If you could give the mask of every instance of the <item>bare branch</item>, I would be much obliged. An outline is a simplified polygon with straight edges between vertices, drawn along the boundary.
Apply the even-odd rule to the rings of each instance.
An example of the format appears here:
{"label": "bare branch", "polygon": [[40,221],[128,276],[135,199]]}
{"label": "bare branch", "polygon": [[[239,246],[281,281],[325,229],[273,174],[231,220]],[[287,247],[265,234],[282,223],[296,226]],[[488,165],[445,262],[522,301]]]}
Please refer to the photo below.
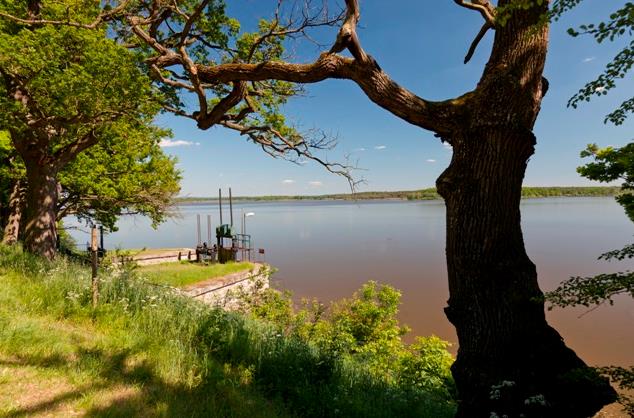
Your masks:
{"label": "bare branch", "polygon": [[355,180],[351,173],[358,167],[344,163],[334,163],[313,154],[312,150],[328,150],[334,148],[337,140],[320,130],[312,129],[292,138],[287,137],[277,130],[269,126],[250,126],[226,120],[219,123],[220,125],[238,132],[249,137],[249,139],[260,146],[264,152],[275,158],[281,158],[298,164],[305,159],[315,161],[331,173],[339,175],[346,178],[353,192],[362,180]]}
{"label": "bare branch", "polygon": [[[454,110],[462,103],[465,96],[460,98],[443,102],[432,102],[424,100],[396,83],[372,60],[361,62],[334,54],[324,53],[313,64],[295,64],[279,61],[272,61],[255,64],[234,63],[211,66],[198,65],[198,75],[202,81],[209,83],[228,83],[234,81],[262,81],[272,79],[300,83],[314,83],[331,78],[349,79],[355,81],[372,101],[401,118],[415,125],[437,132],[451,133],[454,122]],[[166,56],[162,63],[169,63]]]}
{"label": "bare branch", "polygon": [[488,30],[494,28],[489,22],[485,22],[481,29],[472,42],[464,60],[464,64],[466,64],[470,61],[474,54],[477,47],[488,31]]}
{"label": "bare branch", "polygon": [[[449,137],[454,130],[456,115],[463,107],[466,96],[443,102],[426,101],[394,82],[362,48],[356,32],[360,12],[358,0],[346,0],[345,18],[330,52],[322,53],[315,62],[307,64],[296,64],[280,60],[274,60],[250,63],[257,49],[271,37],[293,34],[303,34],[308,27],[333,24],[342,18],[319,18],[303,9],[303,17],[297,19],[291,18],[284,25],[280,25],[279,8],[269,30],[257,39],[246,57],[247,62],[234,61],[217,64],[211,62],[195,63],[188,57],[185,44],[176,51],[162,40],[158,40],[145,31],[143,26],[154,17],[128,17],[134,33],[157,53],[148,61],[157,68],[164,69],[174,66],[181,67],[198,97],[199,111],[187,116],[195,118],[203,130],[223,121],[237,123],[254,110],[243,109],[238,118],[227,113],[249,94],[258,95],[258,88],[254,86],[253,92],[240,92],[236,89],[244,82],[256,83],[271,80],[285,81],[299,84],[314,83],[331,78],[349,79],[357,83],[372,101],[410,123]],[[233,83],[233,91],[209,112],[205,90]],[[336,53],[348,49],[355,59],[349,59]],[[172,1],[168,7],[176,14],[184,13],[175,6],[176,2]],[[177,81],[172,77],[168,84],[174,86]],[[196,32],[195,23],[187,29]],[[190,16],[184,15],[186,22],[191,22]],[[154,15],[161,11],[152,11]],[[185,114],[181,110],[176,114]]]}
{"label": "bare branch", "polygon": [[171,79],[164,77],[160,68],[153,64],[150,67],[153,73],[161,82],[165,84],[173,87],[180,88],[193,92],[195,91],[194,86],[183,82]]}
{"label": "bare branch", "polygon": [[307,33],[308,29],[316,27],[332,26],[342,20],[343,14],[331,18],[326,15],[323,19],[319,17],[322,13],[323,9],[311,16],[308,12],[304,11],[302,15],[301,23],[295,24],[292,17],[286,25],[280,25],[280,8],[283,1],[279,1],[271,26],[269,31],[259,36],[251,46],[248,55],[247,62],[251,62],[252,58],[259,47],[270,38],[292,36],[297,35],[301,35],[306,38],[310,39]]}
{"label": "bare branch", "polygon": [[234,82],[234,86],[231,92],[224,98],[207,114],[203,114],[202,111],[197,119],[199,128],[205,130],[220,122],[221,120],[225,118],[227,112],[237,105],[247,95],[247,83],[244,81]]}
{"label": "bare branch", "polygon": [[491,4],[489,0],[473,0],[469,1],[465,0],[454,0],[455,3],[462,7],[477,11],[480,13],[487,23],[488,23],[495,28],[495,17],[496,11],[495,7]]}
{"label": "bare branch", "polygon": [[330,51],[332,53],[337,53],[342,51],[347,48],[354,57],[356,59],[361,62],[365,62],[369,59],[361,46],[356,31],[357,24],[360,19],[360,10],[358,0],[346,0],[346,5],[347,7],[345,20],[338,34],[335,42]]}
{"label": "bare branch", "polygon": [[59,150],[54,155],[54,160],[58,169],[62,168],[76,156],[81,152],[96,144],[100,140],[92,128],[88,133],[72,142]]}
{"label": "bare branch", "polygon": [[184,111],[182,109],[176,108],[165,103],[163,103],[162,106],[163,109],[178,116],[184,117],[197,121],[197,117],[198,113],[191,113],[191,114]]}
{"label": "bare branch", "polygon": [[179,49],[180,56],[183,61],[184,66],[186,70],[195,92],[198,98],[200,111],[201,115],[207,115],[207,99],[205,90],[201,83],[200,79],[198,75],[198,70],[195,64],[191,59],[188,54],[184,45],[181,45]]}
{"label": "bare branch", "polygon": [[148,24],[138,17],[134,16],[128,18],[128,22],[130,25],[133,33],[142,40],[145,44],[149,46],[159,53],[160,57],[152,60],[157,66],[161,68],[166,66],[158,63],[159,58],[164,58],[176,63],[182,63],[181,57],[172,50],[164,46],[148,33],[141,28],[141,25]]}
{"label": "bare branch", "polygon": [[179,47],[183,47],[185,44],[193,25],[198,17],[199,17],[201,13],[208,4],[210,0],[203,0],[195,9],[191,16],[187,16],[185,24],[181,32],[181,36],[179,44]]}

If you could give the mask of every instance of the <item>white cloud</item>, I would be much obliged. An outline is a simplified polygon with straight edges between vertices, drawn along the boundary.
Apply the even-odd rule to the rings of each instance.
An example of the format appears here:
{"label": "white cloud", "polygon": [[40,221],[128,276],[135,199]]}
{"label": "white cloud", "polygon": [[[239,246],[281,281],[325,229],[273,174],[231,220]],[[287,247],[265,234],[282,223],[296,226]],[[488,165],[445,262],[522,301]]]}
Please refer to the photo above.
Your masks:
{"label": "white cloud", "polygon": [[595,88],[595,92],[600,93],[602,93],[606,91],[606,87],[604,86],[600,86]]}
{"label": "white cloud", "polygon": [[426,161],[429,163],[434,163],[437,161],[434,159],[427,159]]}
{"label": "white cloud", "polygon": [[163,148],[171,147],[175,147],[190,146],[195,145],[197,146],[201,144],[198,142],[194,142],[190,141],[180,140],[162,139],[159,144],[160,147],[165,147]]}
{"label": "white cloud", "polygon": [[448,150],[453,150],[453,149],[452,145],[447,142],[443,142],[443,148],[447,149]]}
{"label": "white cloud", "polygon": [[308,163],[308,160],[299,160],[295,162],[300,165],[304,165]]}
{"label": "white cloud", "polygon": [[320,181],[311,181],[307,184],[312,187],[319,187],[323,186],[323,183]]}
{"label": "white cloud", "polygon": [[290,179],[286,179],[281,182],[284,184],[288,184],[286,185],[294,184],[295,182],[295,180]]}
{"label": "white cloud", "polygon": [[352,151],[356,152],[362,152],[366,151],[366,148],[357,148]]}
{"label": "white cloud", "polygon": [[593,61],[597,58],[595,57],[588,57],[582,60],[583,63],[588,63]]}
{"label": "white cloud", "polygon": [[387,148],[387,146],[383,145],[377,145],[379,146],[375,146],[374,149],[377,150],[383,150]]}

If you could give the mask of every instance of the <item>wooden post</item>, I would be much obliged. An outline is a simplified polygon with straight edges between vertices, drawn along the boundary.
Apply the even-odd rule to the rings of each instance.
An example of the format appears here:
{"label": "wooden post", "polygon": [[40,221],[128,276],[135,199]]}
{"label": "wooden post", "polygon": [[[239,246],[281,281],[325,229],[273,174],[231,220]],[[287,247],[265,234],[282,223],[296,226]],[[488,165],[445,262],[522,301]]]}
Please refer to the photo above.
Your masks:
{"label": "wooden post", "polygon": [[178,253],[178,261],[181,261],[181,256],[182,258],[181,252],[180,250]]}
{"label": "wooden post", "polygon": [[91,244],[92,278],[92,297],[93,307],[97,307],[99,294],[97,273],[98,261],[98,251],[97,230],[96,226],[93,226],[91,232]]}

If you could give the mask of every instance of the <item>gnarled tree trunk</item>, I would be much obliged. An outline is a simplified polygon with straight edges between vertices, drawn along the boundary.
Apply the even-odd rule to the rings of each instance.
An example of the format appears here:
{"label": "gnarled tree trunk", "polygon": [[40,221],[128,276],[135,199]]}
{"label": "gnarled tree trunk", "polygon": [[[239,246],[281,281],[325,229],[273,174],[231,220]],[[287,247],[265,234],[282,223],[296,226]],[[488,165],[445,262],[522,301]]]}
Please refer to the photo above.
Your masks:
{"label": "gnarled tree trunk", "polygon": [[450,165],[437,181],[438,192],[445,198],[447,210],[447,242],[446,249],[450,295],[446,315],[456,328],[459,341],[458,357],[452,368],[460,398],[458,417],[489,417],[493,411],[499,416],[520,417],[590,417],[605,404],[615,400],[614,390],[585,365],[546,322],[542,294],[538,286],[536,268],[526,254],[520,222],[521,189],[527,162],[534,151],[535,139],[532,130],[548,83],[542,77],[548,41],[547,26],[536,29],[534,25],[542,11],[537,9],[531,12],[516,13],[506,25],[497,29],[493,52],[472,101],[465,112],[461,125],[448,139],[453,145],[453,157]]}
{"label": "gnarled tree trunk", "polygon": [[24,191],[22,182],[19,180],[15,180],[12,186],[8,204],[8,211],[7,222],[4,228],[2,243],[8,245],[14,244],[19,240],[20,223],[22,216],[24,201]]}
{"label": "gnarled tree trunk", "polygon": [[529,417],[588,417],[614,398],[614,392],[605,380],[596,377],[546,322],[541,292],[538,286],[536,269],[525,252],[520,222],[521,186],[527,159],[533,152],[534,138],[530,131],[518,132],[509,127],[494,127],[478,132],[470,131],[467,139],[455,142],[453,159],[449,168],[438,180],[438,190],[445,199],[447,208],[447,259],[450,293],[446,315],[456,328],[459,341],[458,357],[452,369],[460,397],[459,417],[489,417],[491,412],[516,417],[522,413]]}

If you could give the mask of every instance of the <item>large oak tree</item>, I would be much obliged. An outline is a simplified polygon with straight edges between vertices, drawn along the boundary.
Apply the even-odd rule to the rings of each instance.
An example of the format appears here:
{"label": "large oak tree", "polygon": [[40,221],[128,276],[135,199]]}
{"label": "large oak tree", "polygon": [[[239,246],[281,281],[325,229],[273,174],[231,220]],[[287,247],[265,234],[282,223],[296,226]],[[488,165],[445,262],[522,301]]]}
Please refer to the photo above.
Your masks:
{"label": "large oak tree", "polygon": [[[24,246],[29,251],[51,259],[55,255],[56,237],[56,212],[60,192],[58,174],[81,153],[105,138],[125,138],[127,132],[134,132],[150,124],[158,109],[153,97],[149,80],[141,71],[138,56],[106,36],[106,28],[101,27],[91,31],[67,25],[25,25],[10,19],[0,19],[0,129],[9,131],[14,149],[25,166],[24,212],[22,216]],[[101,10],[95,2],[72,0],[65,2],[48,2],[44,8],[41,1],[31,0],[27,2],[5,1],[0,3],[0,14],[13,13],[26,19],[55,18],[62,16],[79,21],[90,20],[100,15]]]}

